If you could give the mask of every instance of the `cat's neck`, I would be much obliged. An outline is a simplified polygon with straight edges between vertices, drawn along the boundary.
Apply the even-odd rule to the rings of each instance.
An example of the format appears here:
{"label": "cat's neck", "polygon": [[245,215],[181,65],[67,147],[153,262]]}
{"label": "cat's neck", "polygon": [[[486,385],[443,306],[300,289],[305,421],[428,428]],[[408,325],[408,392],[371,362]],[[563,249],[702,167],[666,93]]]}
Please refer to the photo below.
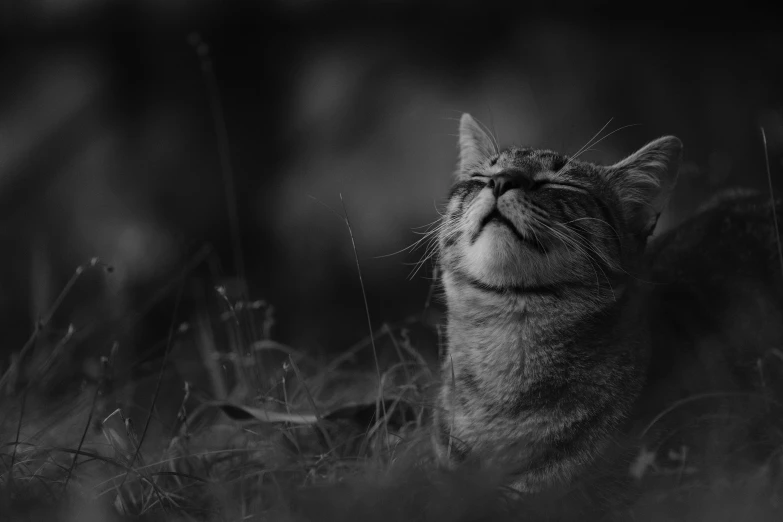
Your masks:
{"label": "cat's neck", "polygon": [[[513,328],[521,332],[546,326],[547,332],[553,336],[561,337],[579,333],[570,331],[570,325],[593,315],[606,312],[619,307],[626,302],[630,284],[621,279],[601,284],[577,284],[496,288],[466,279],[460,274],[445,272],[444,277],[449,319],[465,330],[493,328]],[[631,294],[636,289],[630,288]]]}
{"label": "cat's neck", "polygon": [[565,379],[566,375],[556,375],[577,370],[568,368],[567,362],[584,352],[592,360],[600,359],[602,350],[613,351],[617,336],[617,326],[635,295],[634,290],[622,281],[602,288],[566,285],[555,290],[538,288],[531,291],[494,291],[471,285],[457,285],[447,272],[444,277],[448,308],[448,343],[449,355],[456,365],[468,365],[481,368],[482,380],[491,385],[493,379],[507,380],[509,374],[515,374],[518,384],[533,386],[537,382],[558,377]]}

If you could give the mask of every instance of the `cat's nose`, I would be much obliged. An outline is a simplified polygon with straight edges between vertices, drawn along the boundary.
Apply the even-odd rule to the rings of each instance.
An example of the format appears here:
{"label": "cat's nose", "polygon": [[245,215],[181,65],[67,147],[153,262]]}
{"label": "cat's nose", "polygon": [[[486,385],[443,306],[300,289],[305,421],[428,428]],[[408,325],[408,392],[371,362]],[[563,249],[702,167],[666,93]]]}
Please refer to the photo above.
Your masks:
{"label": "cat's nose", "polygon": [[520,188],[524,190],[530,189],[533,185],[533,180],[531,175],[523,171],[514,169],[504,171],[490,178],[488,185],[493,191],[495,198],[498,198],[506,192],[514,188]]}

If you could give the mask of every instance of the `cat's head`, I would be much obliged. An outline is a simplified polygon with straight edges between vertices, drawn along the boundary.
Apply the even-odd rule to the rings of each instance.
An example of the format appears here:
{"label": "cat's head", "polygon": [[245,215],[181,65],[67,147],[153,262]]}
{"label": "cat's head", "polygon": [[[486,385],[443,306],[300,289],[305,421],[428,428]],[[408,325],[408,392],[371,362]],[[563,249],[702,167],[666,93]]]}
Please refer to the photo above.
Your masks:
{"label": "cat's head", "polygon": [[463,114],[460,124],[460,162],[440,233],[441,265],[444,271],[492,289],[549,287],[572,284],[602,286],[624,273],[638,260],[675,183],[682,147],[680,140],[672,136],[659,138],[613,166],[602,166],[580,161],[552,151],[517,147],[499,150],[492,139],[469,114]]}

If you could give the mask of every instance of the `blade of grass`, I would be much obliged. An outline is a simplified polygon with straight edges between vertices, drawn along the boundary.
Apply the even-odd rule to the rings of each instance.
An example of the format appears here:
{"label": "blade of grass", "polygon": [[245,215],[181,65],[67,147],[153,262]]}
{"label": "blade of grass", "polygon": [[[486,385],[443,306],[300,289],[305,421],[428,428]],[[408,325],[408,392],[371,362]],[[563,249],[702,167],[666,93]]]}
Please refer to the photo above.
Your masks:
{"label": "blade of grass", "polygon": [[[153,396],[152,402],[148,411],[143,430],[138,443],[135,448],[133,457],[130,461],[131,466],[135,463],[138,457],[149,427],[152,418],[155,405],[159,395],[161,386],[167,365],[175,329],[177,315],[184,291],[184,280],[179,289],[173,313],[169,331],[168,342],[164,352],[164,355]],[[127,480],[130,472],[126,472],[118,488],[117,489],[119,493]],[[166,509],[158,492],[160,502],[164,510]],[[158,488],[153,482],[156,492]]]}
{"label": "blade of grass", "polygon": [[388,323],[384,323],[382,327],[385,329],[386,333],[389,337],[394,347],[398,357],[401,363],[403,363],[403,370],[406,376],[406,382],[410,383],[412,380],[410,373],[406,364],[405,365],[406,361],[403,355],[400,347]]}
{"label": "blade of grass", "polygon": [[764,128],[760,127],[765,154],[766,169],[769,186],[770,196],[774,226],[776,237],[776,242],[781,270],[781,274],[783,277],[783,247],[781,247],[781,242],[776,209],[769,159],[769,155],[766,134]]}
{"label": "blade of grass", "polygon": [[289,362],[304,390],[307,398],[311,406],[316,417],[316,423],[323,435],[328,447],[327,449],[331,451],[334,446],[329,435],[322,417],[318,408],[310,392],[296,363],[289,354]]}
{"label": "blade of grass", "polygon": [[14,472],[13,473],[17,453],[17,449],[19,445],[21,428],[25,410],[27,394],[28,387],[25,388],[22,395],[20,412],[17,427],[14,446],[13,449],[10,466],[9,467],[9,482],[13,484]]}
{"label": "blade of grass", "polygon": [[[25,357],[34,345],[36,340],[40,334],[47,326],[74,286],[86,269],[97,267],[102,267],[106,272],[110,272],[114,269],[111,266],[101,262],[96,256],[88,262],[78,266],[69,280],[63,288],[45,316],[38,321],[31,335],[23,346],[19,353],[17,364],[22,365]],[[4,390],[12,374],[14,369],[12,364],[0,378],[0,393]]]}
{"label": "blade of grass", "polygon": [[706,392],[704,393],[695,394],[673,402],[667,407],[656,415],[645,427],[640,433],[639,438],[645,437],[649,430],[664,417],[681,406],[694,402],[707,399],[720,398],[742,397],[753,399],[759,399],[777,407],[783,409],[783,403],[781,403],[774,398],[760,393],[748,392]]}
{"label": "blade of grass", "polygon": [[[129,322],[128,328],[132,328],[145,317],[156,305],[162,301],[164,297],[170,293],[174,287],[178,284],[207,259],[213,252],[213,247],[209,244],[204,244],[185,264],[180,272],[169,280],[136,310]],[[144,354],[140,355],[143,359]]]}
{"label": "blade of grass", "polygon": [[372,346],[375,339],[379,339],[386,334],[386,328],[381,327],[369,336],[366,337],[345,350],[338,356],[328,363],[328,365],[324,368],[323,373],[330,374],[344,363],[369,346]]}
{"label": "blade of grass", "polygon": [[[239,386],[244,390],[250,390],[252,381],[248,368],[243,362],[244,358],[250,355],[249,348],[254,339],[251,338],[250,343],[243,342],[242,326],[234,305],[227,295],[225,286],[219,285],[215,287],[215,291],[227,309],[229,316],[234,321],[226,321],[226,333],[228,337],[228,343],[232,352],[236,357],[232,365],[234,369],[235,387]],[[252,369],[256,371],[256,383],[260,382],[261,378],[258,372],[258,365],[254,365]]]}
{"label": "blade of grass", "polygon": [[74,335],[75,331],[73,324],[69,324],[66,334],[59,340],[37,373],[36,380],[41,379],[45,379],[47,373],[53,366],[64,350],[67,344],[70,342]]}
{"label": "blade of grass", "polygon": [[[77,447],[77,451],[74,455],[67,473],[63,488],[63,493],[67,492],[68,485],[72,476],[73,470],[75,469],[79,453],[82,448],[88,432],[91,425],[97,402],[101,389],[101,385],[96,385],[91,405],[81,438]],[[115,341],[110,352],[112,358],[115,356],[118,345]],[[107,372],[113,363],[111,359],[104,371]]]}
{"label": "blade of grass", "polygon": [[207,93],[217,139],[221,168],[221,174],[225,192],[225,199],[229,219],[231,239],[236,275],[240,279],[242,288],[241,295],[246,298],[245,287],[246,283],[243,251],[242,247],[235,187],[235,175],[231,159],[228,132],[219,90],[208,46],[196,32],[190,36],[190,42],[195,49],[199,59]]}
{"label": "blade of grass", "polygon": [[383,383],[380,368],[373,332],[371,318],[364,284],[357,250],[355,241],[347,211],[342,194],[339,194],[343,211],[343,218],[348,229],[350,237],[357,269],[366,315],[368,327],[378,381],[378,401],[383,409],[384,417],[384,423],[387,447],[388,451],[388,427],[385,419],[387,418],[386,412],[385,403],[382,399],[383,391],[382,387]]}

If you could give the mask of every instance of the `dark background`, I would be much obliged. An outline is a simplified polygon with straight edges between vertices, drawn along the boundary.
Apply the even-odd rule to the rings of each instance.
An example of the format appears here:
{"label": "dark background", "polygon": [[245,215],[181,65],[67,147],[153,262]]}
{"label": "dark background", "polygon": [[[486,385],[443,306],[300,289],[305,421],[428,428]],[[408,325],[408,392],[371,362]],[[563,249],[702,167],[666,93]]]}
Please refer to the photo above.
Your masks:
{"label": "dark background", "polygon": [[[678,5],[649,4],[632,13],[627,6],[551,3],[543,7],[482,1],[437,2],[408,0],[369,2],[302,0],[252,2],[168,1],[1,1],[0,19],[0,339],[3,358],[20,347],[78,265],[96,255],[116,267],[112,275],[91,274],[78,283],[54,319],[61,327],[72,321],[79,330],[98,321],[138,352],[146,351],[167,332],[176,302],[177,276],[204,244],[212,245],[214,254],[189,273],[178,320],[216,299],[210,286],[235,282],[237,272],[221,155],[220,127],[224,124],[235,187],[242,253],[250,297],[275,304],[275,338],[305,351],[334,354],[366,334],[366,317],[346,224],[313,198],[339,211],[341,193],[352,223],[374,327],[422,310],[430,284],[431,265],[407,278],[423,250],[386,257],[419,239],[410,229],[435,221],[456,163],[457,119],[468,111],[496,132],[501,144],[528,144],[574,153],[611,118],[607,132],[624,127],[582,157],[597,161],[613,162],[661,134],[676,134],[685,143],[685,160],[676,194],[660,226],[673,226],[719,188],[737,185],[768,189],[759,126],[765,126],[777,191],[783,148],[782,92],[783,36],[771,13],[687,13]],[[204,75],[194,33],[207,44],[225,120],[217,124],[210,105],[216,101]],[[134,316],[162,291],[145,316]]]}

